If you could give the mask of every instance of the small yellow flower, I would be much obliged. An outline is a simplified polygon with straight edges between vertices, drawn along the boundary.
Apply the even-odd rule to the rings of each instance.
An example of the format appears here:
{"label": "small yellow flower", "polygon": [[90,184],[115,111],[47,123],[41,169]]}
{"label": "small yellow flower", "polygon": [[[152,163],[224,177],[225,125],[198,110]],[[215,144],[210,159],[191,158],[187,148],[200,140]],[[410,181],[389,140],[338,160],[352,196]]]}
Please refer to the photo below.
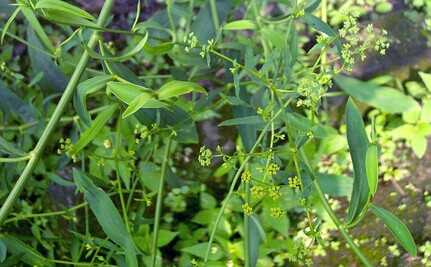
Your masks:
{"label": "small yellow flower", "polygon": [[253,197],[257,198],[261,198],[265,196],[266,195],[266,191],[264,187],[260,186],[253,186],[251,189],[251,193]]}
{"label": "small yellow flower", "polygon": [[280,186],[276,186],[274,185],[270,187],[269,192],[269,196],[274,200],[276,200],[280,198],[281,196],[280,190]]}
{"label": "small yellow flower", "polygon": [[106,149],[108,149],[112,147],[112,143],[111,140],[107,139],[105,139],[103,144]]}
{"label": "small yellow flower", "polygon": [[243,172],[241,176],[241,178],[242,182],[247,183],[249,183],[251,179],[251,174],[249,170],[247,170]]}
{"label": "small yellow flower", "polygon": [[252,208],[248,203],[246,203],[242,205],[242,208],[245,215],[249,216],[253,213],[253,209]]}
{"label": "small yellow flower", "polygon": [[288,180],[288,186],[293,189],[299,189],[301,185],[299,178],[296,176],[292,177],[291,176]]}
{"label": "small yellow flower", "polygon": [[272,163],[268,166],[267,173],[271,176],[272,176],[276,174],[280,169],[280,168],[277,164],[273,163]]}
{"label": "small yellow flower", "polygon": [[271,216],[275,218],[279,218],[283,216],[284,214],[284,212],[281,208],[277,207],[275,208],[270,208],[270,212]]}

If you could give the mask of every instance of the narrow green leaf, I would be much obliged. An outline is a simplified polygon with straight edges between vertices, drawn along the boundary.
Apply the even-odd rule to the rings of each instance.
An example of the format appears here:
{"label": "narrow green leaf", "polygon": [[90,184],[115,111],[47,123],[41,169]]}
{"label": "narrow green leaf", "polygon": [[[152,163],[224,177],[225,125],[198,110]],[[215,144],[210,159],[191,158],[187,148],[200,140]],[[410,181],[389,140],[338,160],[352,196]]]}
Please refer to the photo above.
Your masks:
{"label": "narrow green leaf", "polygon": [[369,191],[371,198],[377,192],[378,182],[378,150],[377,145],[373,144],[370,144],[368,148],[366,154],[366,170],[368,181]]}
{"label": "narrow green leaf", "polygon": [[218,126],[228,126],[243,125],[247,125],[264,124],[264,122],[261,117],[256,115],[251,115],[253,116],[249,116],[231,119],[226,120],[219,124]]}
{"label": "narrow green leaf", "polygon": [[12,155],[22,156],[25,155],[25,152],[20,149],[16,148],[14,144],[8,141],[0,136],[0,152]]}
{"label": "narrow green leaf", "polygon": [[304,21],[311,27],[320,32],[324,33],[329,36],[334,37],[338,36],[337,35],[337,32],[331,28],[328,24],[324,22],[319,18],[309,13],[306,13],[303,18],[304,18]]}
{"label": "narrow green leaf", "polygon": [[91,118],[88,112],[87,108],[86,99],[88,95],[96,92],[104,88],[108,81],[112,80],[112,75],[99,75],[84,81],[79,84],[73,101],[74,107],[78,115],[85,126],[89,127],[91,122]]}
{"label": "narrow green leaf", "polygon": [[178,232],[172,232],[167,230],[161,229],[160,228],[158,236],[157,245],[158,247],[162,247],[170,243],[178,234]]}
{"label": "narrow green leaf", "polygon": [[[190,254],[197,257],[201,258],[205,258],[205,253],[209,244],[206,242],[204,243],[200,243],[189,247],[183,248],[180,250],[182,251]],[[224,256],[223,255],[221,248],[216,245],[212,245],[213,250],[212,251],[209,256],[209,260],[215,261],[220,259]]]}
{"label": "narrow green leaf", "polygon": [[143,92],[145,93],[141,93],[140,95],[130,102],[128,107],[123,114],[122,117],[125,118],[133,114],[145,105],[151,98],[151,94],[147,93]]}
{"label": "narrow green leaf", "polygon": [[0,109],[6,114],[11,114],[9,113],[15,114],[20,117],[23,121],[27,122],[31,122],[35,120],[35,116],[36,112],[34,108],[23,100],[12,91],[0,80]]}
{"label": "narrow green leaf", "polygon": [[361,214],[367,206],[369,199],[369,191],[368,180],[366,170],[366,155],[368,147],[368,138],[366,134],[362,116],[351,98],[347,101],[346,112],[347,136],[354,171],[354,180],[352,193],[349,205],[348,216],[348,224],[354,224],[356,219],[360,217]]}
{"label": "narrow green leaf", "polygon": [[372,204],[371,206],[371,210],[375,215],[381,219],[390,231],[395,238],[400,244],[410,255],[415,256],[417,255],[417,248],[414,240],[409,230],[405,224],[399,219],[394,215],[388,211],[380,207],[376,206]]}
{"label": "narrow green leaf", "polygon": [[95,20],[93,16],[92,15],[76,6],[70,4],[66,2],[58,0],[41,0],[36,4],[35,8],[38,9],[43,9],[54,10],[74,16],[80,17],[91,20]]}
{"label": "narrow green leaf", "polygon": [[258,259],[259,259],[259,248],[262,241],[266,239],[265,231],[263,229],[261,225],[257,216],[253,215],[251,217],[250,215],[249,226],[249,234],[250,232],[249,239],[249,258],[250,266],[252,267],[256,267]]}
{"label": "narrow green leaf", "polygon": [[206,90],[201,86],[198,84],[193,82],[183,81],[174,80],[167,83],[162,86],[157,92],[158,96],[160,100],[165,100],[174,97],[178,97],[178,96],[192,92],[196,92],[205,93],[206,95]]}
{"label": "narrow green leaf", "polygon": [[254,22],[250,20],[239,20],[231,22],[230,22],[226,24],[223,28],[225,30],[251,30],[256,28],[256,26]]}
{"label": "narrow green leaf", "polygon": [[83,173],[77,169],[73,169],[73,175],[75,183],[80,191],[84,193],[85,200],[89,203],[90,208],[96,217],[97,220],[108,237],[114,242],[120,246],[125,250],[126,266],[138,266],[136,255],[136,247],[130,234],[128,233],[119,213],[114,204],[107,194],[102,189],[98,187]]}
{"label": "narrow green leaf", "polygon": [[21,255],[20,261],[27,264],[31,266],[53,266],[53,264],[48,261],[43,255],[33,248],[15,237],[7,234],[2,234],[0,237],[0,241],[6,245],[8,251],[13,255]]}
{"label": "narrow green leaf", "polygon": [[33,30],[37,33],[36,34],[39,38],[45,47],[46,48],[52,53],[56,50],[55,49],[51,42],[37,18],[31,9],[27,7],[23,6],[21,6],[21,10],[24,16]]}
{"label": "narrow green leaf", "polygon": [[107,92],[110,93],[114,94],[118,99],[127,104],[129,104],[140,95],[143,93],[147,92],[151,92],[151,90],[145,87],[130,83],[118,82],[108,82],[107,85]]}
{"label": "narrow green leaf", "polygon": [[1,36],[0,44],[3,44],[4,38],[10,26],[15,19],[16,17],[19,13],[21,9],[20,7],[17,7],[7,21],[4,25],[3,28]]}
{"label": "narrow green leaf", "polygon": [[400,113],[416,109],[419,104],[412,98],[395,89],[380,86],[369,82],[365,82],[349,77],[342,75],[338,75],[335,79],[335,81],[340,88],[348,94],[358,100],[389,113]]}
{"label": "narrow green leaf", "polygon": [[84,44],[83,44],[86,50],[92,58],[108,61],[113,61],[122,62],[127,60],[131,58],[135,55],[143,50],[147,42],[148,38],[148,33],[146,33],[144,37],[135,45],[133,45],[131,50],[124,52],[124,54],[117,56],[102,56],[90,49]]}
{"label": "narrow green leaf", "polygon": [[89,128],[84,131],[81,135],[79,139],[76,144],[74,144],[70,152],[72,155],[77,153],[90,143],[90,142],[96,138],[99,133],[103,128],[107,122],[111,119],[114,113],[117,109],[117,104],[112,104],[98,115]]}
{"label": "narrow green leaf", "polygon": [[73,15],[69,13],[65,13],[61,11],[52,9],[50,10],[45,10],[44,14],[46,19],[60,24],[76,26],[81,26],[90,28],[95,29],[100,29],[100,28],[96,23],[82,17]]}

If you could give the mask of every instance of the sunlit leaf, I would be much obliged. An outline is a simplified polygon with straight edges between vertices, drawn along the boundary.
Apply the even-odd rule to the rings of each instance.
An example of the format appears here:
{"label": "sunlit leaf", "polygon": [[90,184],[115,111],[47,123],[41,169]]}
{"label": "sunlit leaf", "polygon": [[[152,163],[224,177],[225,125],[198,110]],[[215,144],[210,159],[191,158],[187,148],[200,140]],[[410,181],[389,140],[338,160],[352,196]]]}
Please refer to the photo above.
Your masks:
{"label": "sunlit leaf", "polygon": [[73,16],[76,16],[91,20],[94,20],[94,17],[92,15],[76,6],[70,4],[66,2],[59,0],[39,0],[35,6],[36,9],[42,9],[55,10],[60,12],[64,14],[66,13]]}
{"label": "sunlit leaf", "polygon": [[370,196],[372,196],[377,192],[378,180],[378,173],[379,175],[378,166],[378,150],[377,145],[373,144],[370,144],[367,150],[366,155],[366,170],[368,181]]}
{"label": "sunlit leaf", "polygon": [[380,207],[371,204],[371,211],[378,217],[382,220],[387,227],[398,242],[410,255],[415,257],[417,254],[417,248],[414,240],[409,230],[405,224],[394,215],[388,211]]}
{"label": "sunlit leaf", "polygon": [[256,28],[256,26],[253,21],[249,20],[239,20],[231,22],[230,22],[226,24],[223,28],[225,30],[251,30]]}
{"label": "sunlit leaf", "polygon": [[167,83],[162,86],[157,92],[158,96],[160,100],[165,100],[174,97],[176,97],[192,92],[206,93],[206,91],[203,87],[198,84],[193,82],[183,81],[174,80]]}

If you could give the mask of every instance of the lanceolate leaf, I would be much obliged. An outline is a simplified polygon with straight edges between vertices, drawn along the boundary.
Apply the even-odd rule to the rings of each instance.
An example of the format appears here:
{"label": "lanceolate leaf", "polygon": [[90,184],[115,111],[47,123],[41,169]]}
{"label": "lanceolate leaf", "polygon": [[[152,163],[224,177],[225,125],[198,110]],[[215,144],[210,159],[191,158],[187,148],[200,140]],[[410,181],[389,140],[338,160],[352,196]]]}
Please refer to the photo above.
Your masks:
{"label": "lanceolate leaf", "polygon": [[394,215],[388,211],[380,207],[374,206],[376,205],[371,205],[371,210],[375,215],[381,219],[390,231],[395,238],[400,244],[410,255],[415,256],[417,255],[417,250],[415,242],[409,230],[405,224]]}
{"label": "lanceolate leaf", "polygon": [[127,51],[123,54],[118,56],[105,56],[97,54],[97,53],[90,49],[84,44],[83,44],[87,52],[89,53],[90,57],[97,59],[109,61],[115,61],[122,62],[127,60],[131,58],[135,55],[143,50],[147,42],[148,38],[148,33],[146,33],[144,37],[135,45],[134,44],[131,50]]}
{"label": "lanceolate leaf", "polygon": [[30,246],[16,238],[10,235],[2,234],[0,237],[0,241],[6,245],[8,251],[13,255],[21,255],[20,260],[25,263],[31,266],[53,266],[53,264],[51,263],[37,251]]}
{"label": "lanceolate leaf", "polygon": [[352,99],[349,99],[347,103],[346,110],[347,137],[354,170],[354,180],[352,193],[349,205],[348,216],[348,224],[353,224],[355,221],[361,214],[367,206],[369,199],[369,191],[368,180],[366,170],[366,155],[368,147],[368,138],[366,134],[363,121],[360,113]]}
{"label": "lanceolate leaf", "polygon": [[377,145],[373,144],[370,144],[368,148],[366,154],[366,170],[368,181],[370,196],[372,197],[377,192],[378,180],[378,150]]}
{"label": "lanceolate leaf", "polygon": [[226,24],[223,28],[225,30],[249,30],[257,28],[253,21],[249,20],[238,20],[236,21],[230,22]]}
{"label": "lanceolate leaf", "polygon": [[34,8],[39,9],[44,9],[60,11],[60,12],[70,14],[70,15],[80,17],[91,20],[95,20],[93,16],[87,12],[75,6],[63,1],[57,0],[39,0]]}
{"label": "lanceolate leaf", "polygon": [[400,113],[413,110],[418,107],[418,103],[412,98],[395,89],[380,86],[369,82],[364,82],[350,77],[339,75],[335,79],[335,81],[340,88],[348,94],[358,100],[372,106],[380,109],[385,112],[392,113]]}
{"label": "lanceolate leaf", "polygon": [[130,234],[128,233],[119,213],[114,204],[107,194],[102,189],[98,187],[83,173],[74,168],[73,173],[74,180],[79,190],[83,192],[85,199],[89,204],[90,208],[96,217],[97,220],[108,237],[114,242],[120,246],[125,250],[127,266],[138,266],[136,255],[136,247]]}
{"label": "lanceolate leaf", "polygon": [[133,114],[141,108],[146,108],[144,107],[153,108],[157,108],[164,107],[163,103],[157,100],[152,98],[151,94],[145,92],[143,93],[142,93],[133,100],[130,102],[128,107],[123,114],[123,118],[125,118]]}
{"label": "lanceolate leaf", "polygon": [[185,81],[179,81],[175,80],[167,83],[162,86],[157,92],[158,96],[160,100],[165,100],[173,97],[177,97],[181,95],[186,94],[191,92],[195,92],[206,93],[205,89],[203,87],[196,83]]}
{"label": "lanceolate leaf", "polygon": [[55,49],[47,35],[31,9],[27,7],[23,6],[21,6],[21,10],[24,16],[33,30],[37,33],[36,34],[39,38],[43,44],[50,52],[54,52],[56,50]]}
{"label": "lanceolate leaf", "polygon": [[0,136],[0,152],[8,154],[17,155],[21,156],[25,154],[25,152],[15,147],[15,145],[9,142]]}
{"label": "lanceolate leaf", "polygon": [[100,29],[100,28],[96,23],[82,17],[73,15],[69,13],[65,13],[61,11],[57,10],[46,10],[44,13],[46,19],[61,24],[86,27],[94,29]]}
{"label": "lanceolate leaf", "polygon": [[107,85],[107,89],[108,93],[111,93],[115,95],[118,99],[127,104],[129,104],[140,95],[143,93],[147,92],[151,92],[151,90],[147,88],[134,84],[130,83],[114,82],[108,82]]}
{"label": "lanceolate leaf", "polygon": [[1,35],[0,44],[2,44],[4,40],[4,38],[10,26],[15,19],[18,14],[20,11],[20,7],[17,7],[15,10],[4,25],[3,28]]}
{"label": "lanceolate leaf", "polygon": [[86,99],[88,95],[98,91],[102,89],[106,86],[107,82],[112,79],[112,75],[100,75],[89,79],[83,82],[78,85],[77,92],[75,95],[73,103],[76,111],[82,122],[89,128],[91,122],[91,118],[87,110]]}
{"label": "lanceolate leaf", "polygon": [[226,120],[219,124],[218,126],[226,126],[243,125],[247,125],[264,124],[264,122],[261,117],[256,115],[251,115],[253,116],[249,116],[231,119]]}
{"label": "lanceolate leaf", "polygon": [[0,109],[6,114],[13,113],[20,117],[24,122],[30,122],[35,120],[35,111],[32,106],[23,101],[22,99],[9,89],[6,86],[1,80],[0,83]]}
{"label": "lanceolate leaf", "polygon": [[94,140],[105,125],[112,117],[114,113],[117,109],[117,104],[112,104],[98,115],[89,128],[84,131],[80,137],[76,144],[74,144],[70,152],[72,154],[76,154],[86,146],[93,140]]}

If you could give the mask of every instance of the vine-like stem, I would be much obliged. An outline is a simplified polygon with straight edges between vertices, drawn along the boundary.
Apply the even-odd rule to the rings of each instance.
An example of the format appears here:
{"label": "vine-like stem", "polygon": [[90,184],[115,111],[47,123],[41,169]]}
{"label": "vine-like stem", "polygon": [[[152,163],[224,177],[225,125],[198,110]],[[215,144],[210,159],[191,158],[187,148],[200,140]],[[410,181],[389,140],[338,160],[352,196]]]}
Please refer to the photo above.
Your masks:
{"label": "vine-like stem", "polygon": [[251,159],[252,155],[262,140],[265,135],[271,124],[282,112],[289,104],[292,100],[290,98],[274,115],[270,120],[265,126],[251,149],[237,171],[233,179],[228,192],[224,200],[221,208],[217,216],[212,230],[209,239],[207,249],[205,255],[204,262],[207,262],[211,250],[211,246],[214,240],[215,234],[219,223],[223,215],[229,201],[233,193],[238,180],[247,163]]}
{"label": "vine-like stem", "polygon": [[167,143],[163,159],[159,184],[157,196],[156,207],[154,219],[153,237],[152,244],[151,252],[152,256],[152,262],[151,266],[153,267],[156,266],[157,252],[157,247],[159,230],[159,226],[162,207],[163,190],[164,182],[166,171],[168,165],[171,142],[172,137],[168,137]]}
{"label": "vine-like stem", "polygon": [[313,180],[313,184],[315,188],[319,198],[322,203],[325,210],[329,216],[332,221],[340,232],[350,247],[360,260],[364,266],[369,267],[373,266],[359,248],[353,240],[330,206],[323,192],[317,179],[317,177],[312,169],[304,152],[301,148],[299,151],[301,158],[304,163],[306,168]]}
{"label": "vine-like stem", "polygon": [[[31,175],[39,160],[48,142],[50,142],[50,136],[55,129],[65,108],[69,102],[79,81],[81,76],[84,71],[89,60],[89,54],[85,51],[84,51],[76,67],[54,112],[36,145],[34,149],[31,153],[31,157],[21,175],[18,179],[15,185],[2,206],[0,210],[0,224],[1,226],[9,213],[13,205],[23,189],[26,182]],[[101,11],[97,24],[98,26],[103,27],[111,13],[114,0],[106,0]],[[93,49],[95,46],[99,37],[99,33],[94,31],[89,41],[88,46]]]}

